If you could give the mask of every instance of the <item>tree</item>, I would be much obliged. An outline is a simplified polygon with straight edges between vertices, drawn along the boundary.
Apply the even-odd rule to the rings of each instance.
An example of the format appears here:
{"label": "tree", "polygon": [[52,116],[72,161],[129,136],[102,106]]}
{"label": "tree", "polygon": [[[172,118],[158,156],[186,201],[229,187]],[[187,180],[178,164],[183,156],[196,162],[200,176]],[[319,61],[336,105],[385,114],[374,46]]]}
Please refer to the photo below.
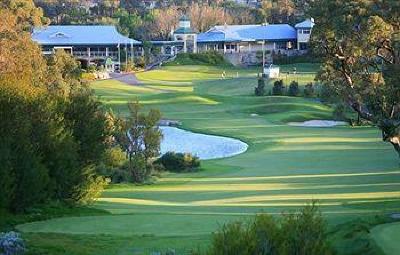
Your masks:
{"label": "tree", "polygon": [[40,48],[31,39],[30,32],[40,19],[40,12],[31,1],[2,1],[0,12],[1,23],[0,28],[0,117],[0,133],[0,159],[2,163],[0,183],[0,207],[8,210],[21,211],[42,202],[52,199],[77,203],[90,201],[98,195],[105,183],[103,178],[98,176],[94,169],[105,149],[105,144],[108,139],[107,122],[100,104],[94,98],[90,90],[79,81],[79,66],[72,57],[62,52],[58,52],[47,61],[43,58]]}
{"label": "tree", "polygon": [[262,12],[260,13],[264,19],[263,22],[267,22],[275,24],[288,23],[294,23],[295,19],[294,15],[296,10],[296,6],[293,0],[264,0],[262,3],[262,9],[261,7]]}
{"label": "tree", "polygon": [[288,93],[289,96],[298,96],[299,92],[299,86],[298,82],[294,81],[292,81],[289,86]]}
{"label": "tree", "polygon": [[47,65],[48,67],[46,79],[47,89],[49,92],[64,97],[68,97],[73,90],[80,87],[80,81],[81,71],[80,64],[70,55],[61,49],[56,51],[54,55],[50,56],[47,60]]}
{"label": "tree", "polygon": [[400,157],[400,88],[399,84],[400,70],[400,5],[398,1],[385,0],[367,1],[349,1],[343,2],[324,0],[319,0],[312,3],[309,14],[317,19],[317,25],[313,31],[313,42],[315,49],[325,56],[323,67],[317,78],[326,86],[330,86],[339,93],[345,103],[351,107],[362,118],[376,125],[382,132],[383,140],[391,143]]}
{"label": "tree", "polygon": [[152,167],[150,159],[159,155],[161,138],[162,138],[162,134],[157,125],[161,118],[161,113],[157,110],[151,109],[147,115],[140,112],[141,106],[138,101],[128,103],[129,113],[129,117],[125,120],[119,119],[115,136],[118,143],[126,153],[129,161],[129,170],[130,170],[135,182],[144,182],[151,174]]}
{"label": "tree", "polygon": [[315,93],[314,87],[313,83],[307,83],[304,88],[304,96],[307,97],[313,97]]}
{"label": "tree", "polygon": [[283,80],[278,80],[274,82],[274,85],[272,91],[272,95],[276,96],[280,96],[284,95],[285,91],[285,88]]}
{"label": "tree", "polygon": [[177,29],[179,19],[182,14],[178,7],[175,6],[171,6],[171,7],[163,9],[159,9],[154,11],[154,18],[155,18],[151,29],[153,32],[153,38],[159,38],[164,40],[168,40],[171,34],[171,32]]}
{"label": "tree", "polygon": [[257,87],[255,89],[255,95],[258,96],[264,96],[265,94],[265,81],[263,77],[260,77],[258,80]]}
{"label": "tree", "polygon": [[216,6],[205,5],[201,5],[197,3],[193,3],[188,10],[188,14],[190,18],[193,29],[199,32],[204,32],[216,25],[221,25],[228,24],[232,23],[232,18],[229,14],[225,12],[223,8]]}

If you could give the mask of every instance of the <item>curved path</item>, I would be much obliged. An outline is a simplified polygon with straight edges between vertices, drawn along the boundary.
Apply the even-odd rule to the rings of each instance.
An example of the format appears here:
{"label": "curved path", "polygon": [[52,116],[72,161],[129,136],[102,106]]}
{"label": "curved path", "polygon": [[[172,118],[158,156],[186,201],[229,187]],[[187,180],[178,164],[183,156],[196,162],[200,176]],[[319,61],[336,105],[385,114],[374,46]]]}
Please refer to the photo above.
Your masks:
{"label": "curved path", "polygon": [[131,73],[110,73],[110,78],[130,85],[140,85],[140,81],[137,78],[135,74]]}

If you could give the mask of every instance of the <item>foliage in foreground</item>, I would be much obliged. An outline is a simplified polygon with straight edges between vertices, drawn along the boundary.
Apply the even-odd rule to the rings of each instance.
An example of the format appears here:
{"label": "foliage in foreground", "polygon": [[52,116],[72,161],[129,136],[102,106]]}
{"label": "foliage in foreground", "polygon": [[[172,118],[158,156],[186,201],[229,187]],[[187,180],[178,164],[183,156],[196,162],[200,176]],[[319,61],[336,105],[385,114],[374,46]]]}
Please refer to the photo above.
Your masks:
{"label": "foliage in foreground", "polygon": [[258,215],[250,222],[245,222],[239,221],[223,225],[218,232],[214,233],[211,247],[207,252],[208,255],[225,255],[229,254],[246,255],[262,254],[269,255],[328,255],[333,253],[327,239],[326,229],[326,225],[317,206],[314,203],[303,208],[300,212],[293,214],[284,214],[281,219],[276,219],[271,216],[263,214]]}
{"label": "foliage in foreground", "polygon": [[25,250],[25,245],[24,241],[18,233],[12,231],[10,232],[4,233],[0,233],[0,255],[20,255],[24,253],[26,249]]}
{"label": "foliage in foreground", "polygon": [[313,31],[312,38],[315,50],[324,56],[323,70],[318,74],[318,79],[340,95],[341,99],[364,119],[377,125],[382,132],[382,139],[392,144],[400,157],[400,87],[399,83],[400,71],[400,15],[399,1],[341,1],[319,0],[312,2],[309,14],[316,19],[318,24]]}
{"label": "foliage in foreground", "polygon": [[157,160],[154,162],[157,164],[161,164],[165,169],[165,170],[173,172],[182,172],[193,171],[199,168],[200,166],[200,161],[198,157],[194,156],[189,153],[183,153],[167,152]]}
{"label": "foliage in foreground", "polygon": [[53,200],[59,200],[75,203],[87,203],[97,196],[105,184],[105,180],[97,175],[96,168],[107,145],[108,129],[105,113],[89,88],[80,82],[80,67],[74,59],[63,51],[59,51],[47,59],[43,58],[41,51],[31,39],[29,31],[32,26],[40,25],[41,13],[30,0],[17,5],[7,1],[0,4],[0,20],[5,21],[0,28],[0,47],[2,51],[0,62],[0,161],[2,165],[0,169],[0,208],[15,211],[22,211],[36,204]]}

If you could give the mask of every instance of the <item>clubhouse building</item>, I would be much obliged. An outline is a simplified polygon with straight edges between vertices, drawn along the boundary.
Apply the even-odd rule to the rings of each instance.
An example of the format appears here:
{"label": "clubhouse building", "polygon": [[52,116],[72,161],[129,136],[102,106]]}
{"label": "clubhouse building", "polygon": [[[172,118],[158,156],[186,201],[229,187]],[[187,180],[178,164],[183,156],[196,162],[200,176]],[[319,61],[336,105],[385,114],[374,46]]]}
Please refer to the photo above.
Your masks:
{"label": "clubhouse building", "polygon": [[[306,53],[308,48],[312,30],[315,24],[313,19],[308,19],[293,26],[286,24],[231,25],[214,26],[204,33],[196,33],[191,27],[191,23],[188,17],[182,16],[179,21],[179,27],[171,34],[171,40],[165,41],[151,41],[153,48],[158,48],[160,56],[173,56],[179,53],[194,53],[212,51],[217,51],[232,59],[238,64],[250,63],[249,59],[254,59],[257,52],[264,51],[284,54],[289,56],[294,55],[300,55]],[[52,26],[34,29],[31,37],[43,48],[43,54],[51,54],[58,49],[63,49],[70,53],[82,62],[83,66],[93,64],[102,64],[110,71],[119,70],[121,59],[128,60],[143,55],[142,42],[124,36],[118,32],[114,26],[98,26],[76,25]]]}
{"label": "clubhouse building", "polygon": [[53,54],[56,49],[62,49],[71,54],[81,62],[83,67],[93,64],[104,65],[108,71],[120,70],[121,58],[127,59],[132,58],[142,55],[141,42],[124,36],[119,33],[114,26],[87,26],[75,25],[55,26],[51,25],[46,27],[33,29],[32,39],[38,43],[42,48],[43,55]]}

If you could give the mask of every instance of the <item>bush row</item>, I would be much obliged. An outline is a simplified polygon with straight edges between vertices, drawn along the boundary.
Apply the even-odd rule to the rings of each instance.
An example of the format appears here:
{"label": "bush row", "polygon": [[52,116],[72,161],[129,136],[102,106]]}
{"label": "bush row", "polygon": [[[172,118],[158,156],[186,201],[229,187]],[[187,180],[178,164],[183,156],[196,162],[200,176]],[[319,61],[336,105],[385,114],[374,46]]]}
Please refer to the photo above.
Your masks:
{"label": "bush row", "polygon": [[[270,93],[267,95],[277,96],[285,96],[283,95],[292,96],[299,96],[302,94],[301,93],[298,82],[294,81],[292,81],[287,89],[283,81],[284,80],[277,80],[276,82],[275,80],[272,90],[268,92]],[[255,95],[258,96],[264,96],[268,94],[267,93],[265,87],[265,81],[263,78],[259,78],[258,81],[257,87],[255,89]],[[315,87],[313,83],[309,83],[304,87],[303,94],[306,97],[311,97],[315,96]]]}
{"label": "bush row", "polygon": [[[118,147],[115,147],[107,150],[103,157],[103,164],[99,166],[98,171],[104,176],[110,179],[111,183],[134,182],[134,177],[129,169],[129,163],[125,152]],[[149,169],[152,173],[156,173],[164,171],[177,172],[189,172],[198,170],[200,166],[200,162],[199,158],[188,153],[182,153],[168,152],[144,168]]]}
{"label": "bush row", "polygon": [[231,65],[227,62],[226,62],[222,54],[217,53],[219,52],[209,51],[211,52],[199,53],[182,53],[178,54],[176,58],[173,62],[167,63],[167,65],[207,65],[220,66],[224,66]]}
{"label": "bush row", "polygon": [[154,163],[159,164],[160,164],[167,170],[173,172],[182,172],[193,171],[199,168],[200,166],[200,162],[199,158],[188,153],[183,153],[167,152]]}
{"label": "bush row", "polygon": [[273,54],[273,63],[277,65],[283,65],[299,63],[321,63],[322,61],[323,60],[319,57],[312,54],[301,55],[295,56],[289,56],[282,54]]}

